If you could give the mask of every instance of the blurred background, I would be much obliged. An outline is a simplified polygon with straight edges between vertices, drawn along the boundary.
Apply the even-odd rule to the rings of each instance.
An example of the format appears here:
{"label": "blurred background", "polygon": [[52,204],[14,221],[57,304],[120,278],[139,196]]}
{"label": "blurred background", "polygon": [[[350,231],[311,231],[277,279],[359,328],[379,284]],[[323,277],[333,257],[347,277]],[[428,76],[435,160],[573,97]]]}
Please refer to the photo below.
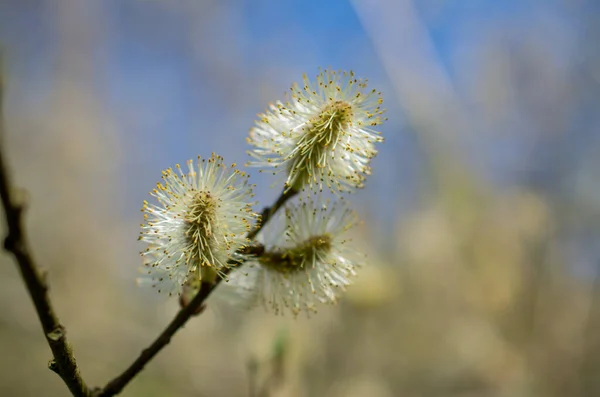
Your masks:
{"label": "blurred background", "polygon": [[[18,184],[30,191],[31,205],[27,220],[36,259],[47,270],[51,297],[68,334],[85,380],[91,386],[101,386],[129,365],[178,311],[177,302],[135,287],[141,247],[136,241],[142,219],[139,209],[165,168],[214,151],[241,165],[247,161],[245,138],[256,116],[306,73],[315,77],[319,66],[353,71],[383,93],[389,121],[380,129],[385,138],[365,188],[349,198],[365,222],[355,236],[369,259],[343,300],[336,307],[324,307],[310,319],[275,316],[260,309],[248,312],[229,308],[214,297],[204,315],[192,320],[125,390],[122,396],[236,396],[509,397],[600,396],[600,3],[593,0],[371,0],[339,1],[193,0],[0,0],[0,40],[7,86],[8,154]],[[51,354],[13,260],[3,253],[0,265],[0,396],[68,396],[66,386],[46,367]],[[268,204],[280,193],[270,177],[251,170],[261,206]]]}

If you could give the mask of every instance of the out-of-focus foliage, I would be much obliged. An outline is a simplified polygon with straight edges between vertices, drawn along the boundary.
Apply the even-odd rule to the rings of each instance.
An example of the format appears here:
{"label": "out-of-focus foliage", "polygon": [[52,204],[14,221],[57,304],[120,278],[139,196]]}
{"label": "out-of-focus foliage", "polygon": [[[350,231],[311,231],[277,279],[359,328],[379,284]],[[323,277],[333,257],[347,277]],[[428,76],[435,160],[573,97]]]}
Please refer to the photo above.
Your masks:
{"label": "out-of-focus foliage", "polygon": [[[381,8],[364,6],[369,2],[329,2],[322,7],[311,1],[277,6],[277,15],[271,2],[163,0],[0,1],[0,35],[9,87],[7,110],[9,157],[17,182],[29,190],[31,198],[28,225],[37,260],[47,269],[52,298],[68,333],[87,384],[100,385],[125,368],[175,314],[178,305],[135,287],[141,202],[167,166],[216,151],[230,162],[245,163],[244,138],[255,116],[305,71],[313,75],[319,65],[353,69],[384,93],[389,121],[382,133],[386,138],[364,191],[352,198],[365,222],[355,239],[370,255],[355,284],[337,307],[325,308],[309,320],[275,317],[259,310],[246,313],[209,300],[209,310],[191,322],[122,394],[126,396],[249,396],[248,359],[267,362],[282,351],[283,378],[272,396],[539,397],[600,396],[600,116],[597,111],[600,97],[599,6],[592,0],[555,2],[381,1]],[[0,396],[63,396],[68,392],[58,377],[45,367],[51,355],[15,266],[5,255],[0,262]],[[278,193],[266,176],[252,175],[264,205]]]}

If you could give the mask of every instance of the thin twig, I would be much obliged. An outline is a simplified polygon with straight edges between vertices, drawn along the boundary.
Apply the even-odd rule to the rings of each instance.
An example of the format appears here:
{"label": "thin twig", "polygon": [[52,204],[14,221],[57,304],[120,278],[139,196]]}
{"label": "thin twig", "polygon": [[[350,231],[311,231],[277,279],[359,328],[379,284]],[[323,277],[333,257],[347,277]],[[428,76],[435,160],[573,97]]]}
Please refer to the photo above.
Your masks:
{"label": "thin twig", "polygon": [[248,239],[253,240],[262,228],[279,209],[290,199],[299,193],[299,191],[292,188],[288,189],[289,190],[284,190],[273,205],[269,207],[264,208],[261,214],[260,222],[258,222],[254,229],[250,231],[248,235]]}
{"label": "thin twig", "polygon": [[121,374],[107,384],[103,389],[95,392],[95,396],[102,397],[114,396],[120,393],[123,389],[145,366],[152,359],[169,343],[172,337],[179,329],[183,327],[214,289],[218,283],[219,279],[216,283],[212,284],[206,283],[202,283],[200,290],[189,304],[180,310],[175,317],[167,327],[156,339],[149,347],[143,350],[138,358]]}
{"label": "thin twig", "polygon": [[4,145],[5,125],[3,109],[4,89],[3,79],[0,73],[0,194],[3,207],[6,215],[7,233],[4,243],[4,249],[12,254],[16,261],[43,328],[46,339],[53,354],[54,358],[49,364],[49,368],[59,375],[75,397],[84,397],[89,396],[90,392],[81,376],[70,346],[67,341],[65,329],[60,323],[55,313],[48,295],[48,289],[43,276],[39,271],[32,256],[28,242],[23,221],[23,213],[25,209],[25,202],[22,191],[19,196],[13,186],[4,155],[6,153]]}
{"label": "thin twig", "polygon": [[[28,245],[22,217],[25,206],[24,200],[15,197],[15,190],[12,186],[4,157],[4,143],[3,92],[3,82],[0,75],[0,195],[5,212],[8,232],[4,245],[5,249],[14,255],[35,307],[49,345],[55,358],[49,363],[49,368],[59,375],[75,397],[107,397],[117,395],[170,341],[174,334],[187,323],[192,316],[201,312],[200,308],[222,279],[218,279],[213,283],[203,282],[199,291],[189,304],[182,308],[171,322],[149,347],[143,350],[137,359],[122,373],[100,389],[89,390],[81,376],[71,349],[66,339],[66,330],[60,323],[54,312],[47,292],[48,288],[33,259]],[[248,239],[253,240],[267,222],[287,201],[298,193],[294,188],[283,192],[272,206],[263,209],[260,221],[248,234]],[[261,245],[249,248],[250,252],[261,249]]]}
{"label": "thin twig", "polygon": [[[189,319],[195,314],[197,314],[207,298],[223,279],[219,278],[215,283],[202,283],[199,291],[189,304],[182,308],[171,322],[149,347],[143,350],[137,359],[121,374],[108,383],[104,388],[94,391],[94,397],[110,397],[119,394],[129,382],[142,371],[146,364],[168,344],[175,333],[186,324]],[[283,192],[272,206],[264,208],[261,215],[261,221],[248,233],[248,237],[251,241],[269,220],[287,201],[298,193],[296,190],[291,189]]]}
{"label": "thin twig", "polygon": [[280,335],[277,341],[275,351],[269,363],[270,365],[270,372],[260,388],[256,392],[256,397],[269,397],[274,389],[281,385],[284,380],[285,370],[284,365],[285,357],[287,353],[287,339],[282,339]]}
{"label": "thin twig", "polygon": [[256,397],[257,393],[257,388],[258,368],[259,364],[257,359],[255,357],[251,357],[247,362],[248,376],[248,387],[249,391],[248,393],[248,397]]}

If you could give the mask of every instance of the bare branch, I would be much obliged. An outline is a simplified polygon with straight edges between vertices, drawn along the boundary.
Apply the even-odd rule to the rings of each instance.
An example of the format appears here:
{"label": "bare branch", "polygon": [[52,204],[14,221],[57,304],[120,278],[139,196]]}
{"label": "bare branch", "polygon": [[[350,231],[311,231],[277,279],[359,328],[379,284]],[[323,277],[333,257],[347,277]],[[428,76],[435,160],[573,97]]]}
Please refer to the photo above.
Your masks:
{"label": "bare branch", "polygon": [[[201,313],[203,304],[222,279],[218,279],[213,283],[203,282],[198,293],[186,306],[182,308],[161,334],[139,356],[125,371],[111,381],[103,388],[90,391],[81,376],[71,348],[66,339],[66,330],[60,323],[53,309],[47,292],[48,288],[43,275],[38,270],[32,257],[27,241],[22,215],[25,208],[24,194],[18,195],[11,183],[4,156],[4,150],[3,81],[0,75],[0,195],[5,212],[8,234],[4,243],[5,250],[13,254],[34,304],[48,343],[53,353],[54,359],[48,364],[49,368],[60,376],[75,397],[107,397],[119,394],[130,381],[141,372],[147,363],[151,360],[168,344],[175,333],[186,324],[191,317]],[[259,222],[248,234],[248,239],[253,240],[270,218],[291,198],[299,193],[293,189],[284,190],[272,206],[264,208]],[[246,247],[241,253],[260,253],[265,248],[260,245]],[[231,261],[231,264],[239,265],[239,262]]]}
{"label": "bare branch", "polygon": [[269,207],[265,207],[262,211],[260,221],[254,229],[249,232],[248,237],[251,240],[253,240],[263,227],[270,219],[287,201],[295,196],[300,192],[296,190],[291,188],[287,190],[284,190],[273,205]]}
{"label": "bare branch", "polygon": [[4,243],[4,249],[12,254],[16,261],[43,328],[46,339],[52,351],[54,358],[49,364],[49,368],[58,374],[75,397],[88,397],[90,393],[80,374],[71,348],[66,339],[66,330],[60,323],[55,313],[47,292],[48,288],[43,275],[39,271],[32,256],[28,243],[23,219],[23,215],[26,205],[23,192],[14,188],[9,174],[4,156],[6,152],[4,145],[5,128],[3,108],[4,90],[3,77],[0,73],[0,195],[5,214],[8,233]]}
{"label": "bare branch", "polygon": [[[136,360],[121,374],[108,383],[104,388],[94,391],[94,397],[110,397],[119,394],[130,381],[141,372],[147,363],[151,360],[168,344],[175,333],[186,324],[191,317],[202,312],[201,308],[207,298],[223,279],[219,278],[215,283],[202,283],[199,291],[193,299],[186,306],[181,309],[173,320],[148,348],[144,349]],[[248,234],[249,239],[254,239],[261,229],[278,210],[290,199],[296,195],[298,191],[291,189],[283,192],[272,206],[263,209],[260,222]],[[262,245],[249,248],[242,252],[261,252]],[[234,261],[231,264],[239,264]]]}
{"label": "bare branch", "polygon": [[138,358],[121,374],[111,381],[101,390],[96,392],[94,396],[103,397],[113,396],[120,393],[123,389],[145,366],[152,359],[169,343],[172,337],[179,329],[183,327],[199,308],[218,284],[219,279],[215,284],[202,283],[200,290],[189,304],[180,310],[176,316],[166,328],[155,340],[149,347],[143,350]]}

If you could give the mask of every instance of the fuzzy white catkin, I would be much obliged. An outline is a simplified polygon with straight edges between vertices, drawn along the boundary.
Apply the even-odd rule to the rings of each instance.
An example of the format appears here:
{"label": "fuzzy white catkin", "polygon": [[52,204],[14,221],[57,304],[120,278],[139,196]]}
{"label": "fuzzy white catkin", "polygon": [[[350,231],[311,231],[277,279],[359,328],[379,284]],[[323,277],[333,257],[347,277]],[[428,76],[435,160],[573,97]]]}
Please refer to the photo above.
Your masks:
{"label": "fuzzy white catkin", "polygon": [[367,175],[371,174],[370,161],[376,154],[375,143],[384,141],[380,133],[372,128],[383,122],[382,95],[375,90],[367,90],[367,80],[356,79],[353,72],[323,70],[316,78],[316,82],[312,82],[304,75],[302,87],[293,84],[290,100],[284,103],[278,101],[261,114],[250,132],[247,140],[254,148],[248,152],[253,158],[247,165],[260,167],[262,171],[271,171],[275,174],[284,172],[286,176],[285,183],[287,189],[293,188],[299,190],[306,188],[322,191],[324,185],[336,193],[348,192],[355,188],[362,188]]}
{"label": "fuzzy white catkin", "polygon": [[227,262],[237,251],[248,243],[246,235],[258,215],[253,212],[249,200],[253,197],[252,187],[248,182],[248,175],[232,166],[224,165],[223,158],[214,154],[208,159],[199,158],[196,164],[191,160],[187,162],[187,172],[183,171],[178,164],[175,170],[169,168],[163,172],[162,181],[151,193],[159,203],[154,205],[144,201],[143,208],[145,223],[141,225],[140,240],[147,243],[147,247],[141,254],[144,259],[144,275],[137,280],[142,285],[150,285],[163,293],[180,294],[184,283],[197,284],[202,276],[202,267],[213,267],[218,275],[229,266]]}
{"label": "fuzzy white catkin", "polygon": [[241,267],[233,271],[225,288],[232,289],[242,296],[246,305],[262,304],[266,308],[279,314],[289,310],[295,315],[302,311],[315,312],[319,303],[335,303],[340,295],[351,282],[360,264],[357,260],[363,256],[353,249],[347,233],[357,222],[356,214],[346,206],[344,202],[337,202],[331,205],[320,204],[318,200],[309,199],[296,205],[289,205],[273,224],[268,224],[258,238],[265,246],[265,254],[258,258],[251,258]]}

